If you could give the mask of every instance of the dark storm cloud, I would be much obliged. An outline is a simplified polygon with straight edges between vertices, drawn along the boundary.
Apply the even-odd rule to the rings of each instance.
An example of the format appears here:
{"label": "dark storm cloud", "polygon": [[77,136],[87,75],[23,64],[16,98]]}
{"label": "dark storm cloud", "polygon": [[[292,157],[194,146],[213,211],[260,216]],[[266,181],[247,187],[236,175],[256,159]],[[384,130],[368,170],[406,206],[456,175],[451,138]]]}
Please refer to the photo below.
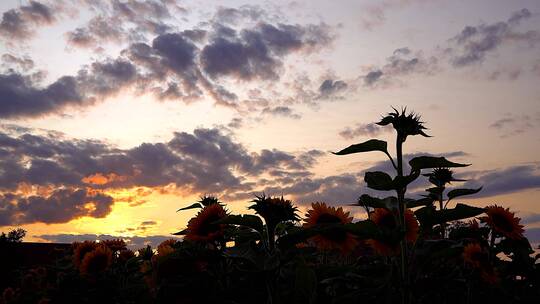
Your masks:
{"label": "dark storm cloud", "polygon": [[122,59],[110,59],[102,62],[94,62],[88,69],[80,70],[77,76],[77,80],[82,91],[85,92],[87,97],[94,95],[102,97],[115,93],[120,89],[134,81],[137,76],[137,72],[135,66],[129,61]]}
{"label": "dark storm cloud", "polygon": [[161,35],[153,40],[152,45],[153,50],[161,57],[161,64],[180,74],[187,69],[191,68],[195,63],[194,59],[195,59],[197,47],[183,35],[180,33],[170,33]]}
{"label": "dark storm cloud", "polygon": [[85,216],[89,216],[99,218],[105,217],[111,210],[114,198],[100,193],[95,194],[91,193],[84,189],[60,189],[53,192],[48,196],[35,196],[23,197],[9,192],[0,194],[0,226],[7,225],[11,225],[26,224],[38,222],[49,223],[64,223],[77,218]]}
{"label": "dark storm cloud", "polygon": [[472,181],[465,183],[464,187],[473,187],[482,186],[484,187],[482,191],[475,196],[480,197],[487,197],[512,193],[527,190],[540,189],[540,167],[536,164],[532,164],[528,165],[521,165],[513,166],[502,169],[476,172],[472,172],[463,176]]}
{"label": "dark storm cloud", "polygon": [[17,8],[9,10],[3,13],[0,23],[0,35],[4,38],[19,40],[30,38],[35,32],[37,27],[41,25],[54,23],[55,19],[54,12],[49,6],[36,1],[30,1],[28,5],[23,5]]}
{"label": "dark storm cloud", "polygon": [[338,99],[343,97],[339,95],[342,93],[346,90],[348,86],[346,82],[339,80],[325,79],[321,84],[318,90],[320,95],[316,98],[321,99]]}
{"label": "dark storm cloud", "polygon": [[212,78],[217,78],[223,76],[229,76],[246,80],[258,79],[267,80],[280,78],[278,73],[283,64],[280,58],[295,51],[311,51],[316,48],[328,45],[333,39],[327,26],[323,24],[302,26],[282,24],[274,25],[268,23],[260,22],[254,29],[243,29],[239,34],[231,33],[215,37],[212,42],[204,47],[201,52],[201,61],[203,71]]}
{"label": "dark storm cloud", "polygon": [[129,85],[136,80],[137,73],[134,65],[128,61],[118,58],[93,63],[88,67],[81,69],[76,76],[63,76],[52,83],[42,88],[38,87],[31,78],[13,71],[0,75],[0,118],[35,117],[51,113],[57,113],[68,106],[88,106],[93,104],[96,98],[104,98],[117,92],[124,87]]}
{"label": "dark storm cloud", "polygon": [[516,30],[516,28],[522,21],[531,17],[531,12],[525,8],[513,14],[506,22],[503,21],[490,24],[483,24],[476,26],[467,26],[457,35],[450,40],[456,45],[450,52],[452,54],[451,63],[456,67],[462,67],[481,63],[489,53],[494,51],[504,44],[509,44],[522,43],[533,47],[540,42],[540,32],[533,30],[522,32]]}
{"label": "dark storm cloud", "polygon": [[383,72],[380,70],[376,70],[368,72],[364,78],[364,81],[365,85],[370,86],[376,82],[383,76]]}
{"label": "dark storm cloud", "polygon": [[363,124],[364,123],[359,123],[352,127],[347,127],[340,131],[339,135],[345,139],[353,139],[359,137],[373,137],[387,132],[391,132],[392,130],[391,128],[385,127],[380,126],[373,123]]}
{"label": "dark storm cloud", "polygon": [[51,84],[43,88],[36,88],[29,78],[17,73],[10,73],[6,74],[0,74],[0,117],[6,118],[27,117],[38,116],[45,113],[55,112],[69,104],[78,104],[82,103],[84,99],[79,90],[77,82],[74,77],[66,76],[60,78]]}
{"label": "dark storm cloud", "polygon": [[[222,81],[278,80],[284,68],[283,59],[293,53],[310,53],[329,45],[334,38],[330,27],[323,23],[302,25],[281,23],[275,24],[265,21],[264,11],[256,7],[245,7],[229,10],[221,8],[213,19],[201,24],[201,28],[178,31],[168,28],[153,31],[144,27],[148,22],[172,18],[172,12],[183,11],[172,1],[92,1],[80,0],[81,7],[89,6],[95,14],[87,24],[67,34],[71,46],[100,47],[105,41],[124,42],[133,42],[123,49],[119,58],[98,61],[82,67],[75,75],[65,75],[50,83],[42,85],[43,73],[27,74],[31,62],[6,55],[4,61],[21,67],[21,71],[9,70],[0,75],[0,118],[36,117],[52,113],[60,113],[67,108],[78,108],[90,106],[126,88],[135,89],[143,94],[149,92],[163,100],[176,100],[188,103],[199,100],[204,96],[210,96],[216,104],[240,110],[243,99],[224,85]],[[334,81],[321,87],[321,98],[333,96],[346,88],[343,81]],[[287,113],[278,104],[272,107],[268,106],[266,113],[288,115],[294,118],[299,114]],[[146,37],[134,38],[132,31],[139,31],[140,35],[153,34],[154,38],[150,43]],[[29,15],[30,9],[40,12],[36,3],[26,8],[16,9]],[[231,25],[223,20],[244,16],[241,23]],[[64,3],[65,8],[56,8],[66,10],[74,5]],[[248,107],[248,111],[261,112],[262,108],[252,109]],[[46,20],[54,20],[49,15]]]}
{"label": "dark storm cloud", "polygon": [[276,107],[267,107],[263,109],[261,113],[264,115],[270,115],[274,116],[279,117],[279,116],[284,117],[296,119],[300,119],[301,115],[294,112],[294,110],[289,107],[285,106],[278,106]]}
{"label": "dark storm cloud", "polygon": [[387,63],[380,67],[371,68],[372,70],[363,76],[364,84],[366,86],[375,86],[381,84],[390,85],[394,82],[399,80],[399,77],[414,74],[424,74],[431,75],[438,67],[438,59],[432,56],[427,58],[424,56],[422,52],[413,52],[408,48],[399,48],[394,51],[392,55],[386,59]]}
{"label": "dark storm cloud", "polygon": [[[170,141],[162,143],[145,143],[130,149],[118,149],[99,141],[66,139],[56,134],[42,135],[25,134],[17,136],[6,133],[0,133],[0,193],[4,194],[4,199],[0,200],[0,223],[66,222],[71,219],[83,216],[102,217],[109,213],[112,200],[103,191],[108,189],[129,188],[142,186],[149,187],[162,187],[173,185],[178,188],[198,194],[207,193],[223,194],[232,193],[253,193],[255,185],[250,179],[256,180],[263,175],[273,175],[275,170],[306,176],[305,172],[314,165],[323,153],[317,149],[294,154],[274,149],[265,149],[258,152],[250,152],[241,144],[217,129],[196,129],[192,134],[184,132],[176,133]],[[20,185],[30,185],[46,189],[53,188],[62,189],[47,195],[26,192]],[[63,211],[63,216],[50,214],[47,205]],[[90,209],[86,207],[90,201],[95,202]],[[71,199],[73,205],[67,205]],[[96,182],[95,176],[101,177]]]}

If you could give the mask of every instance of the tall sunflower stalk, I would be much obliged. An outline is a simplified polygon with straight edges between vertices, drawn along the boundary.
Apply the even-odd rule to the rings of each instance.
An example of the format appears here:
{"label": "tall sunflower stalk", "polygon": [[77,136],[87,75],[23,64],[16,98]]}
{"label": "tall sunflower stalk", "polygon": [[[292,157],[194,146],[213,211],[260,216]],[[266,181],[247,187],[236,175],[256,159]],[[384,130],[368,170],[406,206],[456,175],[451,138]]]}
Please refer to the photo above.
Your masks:
{"label": "tall sunflower stalk", "polygon": [[[396,180],[404,180],[403,159],[403,146],[408,136],[421,135],[425,137],[431,137],[424,132],[425,128],[420,120],[420,116],[412,112],[407,114],[405,108],[400,112],[394,108],[394,111],[381,119],[377,124],[381,126],[392,125],[396,132],[396,151],[397,167],[392,160],[397,175]],[[407,303],[410,297],[408,292],[409,284],[408,259],[408,253],[407,242],[405,237],[406,233],[406,212],[405,195],[407,188],[407,183],[400,182],[395,185],[395,189],[397,193],[398,211],[400,230],[402,236],[400,240],[400,254],[402,293],[402,302]],[[419,172],[411,172],[411,176],[418,175]]]}
{"label": "tall sunflower stalk", "polygon": [[353,145],[336,153],[338,155],[344,155],[361,152],[378,151],[385,153],[391,162],[397,176],[393,178],[384,172],[366,172],[365,179],[367,186],[375,190],[387,191],[392,190],[396,191],[397,196],[394,200],[397,206],[388,206],[393,209],[397,209],[397,213],[399,226],[400,254],[400,276],[402,300],[403,303],[408,303],[410,298],[409,287],[408,254],[407,241],[405,237],[407,233],[406,224],[406,205],[405,194],[407,190],[407,185],[418,177],[421,168],[412,167],[409,175],[404,175],[403,154],[403,146],[408,136],[421,135],[425,137],[431,137],[424,132],[425,128],[420,120],[420,116],[412,112],[407,113],[406,108],[401,111],[394,109],[394,112],[389,113],[376,124],[381,126],[392,125],[396,132],[396,162],[387,149],[387,142],[380,140],[372,139],[360,144]]}

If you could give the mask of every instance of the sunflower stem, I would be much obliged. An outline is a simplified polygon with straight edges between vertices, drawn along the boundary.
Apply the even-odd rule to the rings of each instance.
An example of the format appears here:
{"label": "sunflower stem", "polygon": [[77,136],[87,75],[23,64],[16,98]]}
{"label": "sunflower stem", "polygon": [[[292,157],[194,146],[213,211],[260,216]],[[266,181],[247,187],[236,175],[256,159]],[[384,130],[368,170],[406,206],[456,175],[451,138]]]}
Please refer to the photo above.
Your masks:
{"label": "sunflower stem", "polygon": [[[397,189],[398,199],[398,212],[401,231],[400,247],[401,255],[400,263],[401,265],[401,282],[402,304],[406,304],[409,302],[408,277],[408,265],[407,246],[405,237],[406,233],[405,218],[405,207],[404,198],[406,187],[401,187],[403,188]],[[397,173],[398,177],[403,177],[403,152],[402,150],[404,141],[404,137],[398,132],[396,143],[397,165]]]}

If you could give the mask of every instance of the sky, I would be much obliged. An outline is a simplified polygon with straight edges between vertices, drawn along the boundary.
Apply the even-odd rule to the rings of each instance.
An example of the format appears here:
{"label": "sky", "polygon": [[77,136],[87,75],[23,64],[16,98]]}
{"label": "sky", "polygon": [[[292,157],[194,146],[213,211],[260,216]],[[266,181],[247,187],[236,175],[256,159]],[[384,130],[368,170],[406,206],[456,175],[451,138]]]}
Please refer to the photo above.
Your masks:
{"label": "sky", "polygon": [[[351,204],[363,193],[383,196],[365,188],[364,172],[390,168],[386,156],[374,153],[337,156],[330,153],[371,138],[387,139],[392,154],[395,139],[391,129],[373,124],[394,107],[409,109],[421,114],[431,138],[410,137],[405,144],[406,159],[426,153],[473,165],[454,171],[457,176],[468,180],[454,187],[484,187],[478,195],[458,201],[480,206],[496,204],[511,208],[521,217],[531,241],[540,242],[540,7],[540,2],[492,0],[271,1],[84,0],[47,1],[8,0],[0,2],[0,232],[20,226],[28,231],[27,241],[64,242],[86,239],[124,237],[134,246],[165,239],[183,228],[196,211],[175,212],[206,194],[218,196],[231,212],[246,213],[249,201],[262,192],[292,199],[304,213],[311,202],[323,201],[336,206]],[[428,185],[420,180],[410,187],[410,195],[417,198]],[[346,207],[357,219],[366,218],[360,207]]]}

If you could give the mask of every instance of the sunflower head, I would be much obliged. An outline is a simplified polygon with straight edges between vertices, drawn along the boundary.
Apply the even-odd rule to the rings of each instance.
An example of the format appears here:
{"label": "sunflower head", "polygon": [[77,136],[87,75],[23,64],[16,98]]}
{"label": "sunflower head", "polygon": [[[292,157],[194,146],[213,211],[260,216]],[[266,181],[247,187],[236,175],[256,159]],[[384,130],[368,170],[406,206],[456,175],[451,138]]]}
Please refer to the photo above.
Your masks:
{"label": "sunflower head", "polygon": [[474,268],[479,268],[487,262],[488,255],[486,251],[477,243],[468,243],[463,249],[462,257],[465,264],[472,266]]}
{"label": "sunflower head", "polygon": [[16,296],[16,293],[14,289],[10,287],[6,287],[8,288],[5,288],[2,294],[2,297],[3,303],[8,303],[13,302]]}
{"label": "sunflower head", "polygon": [[[399,228],[399,221],[396,213],[384,208],[376,208],[370,215],[370,220],[381,229],[385,231],[394,231]],[[390,239],[370,239],[367,243],[379,254],[385,256],[391,256],[399,254],[399,241]],[[418,236],[419,226],[414,214],[411,210],[407,209],[405,213],[405,222],[406,230],[405,239],[409,242],[414,242]]]}
{"label": "sunflower head", "polygon": [[423,131],[427,129],[423,125],[424,122],[420,121],[421,117],[417,113],[412,112],[407,113],[406,108],[402,109],[401,113],[396,109],[394,107],[394,112],[388,113],[388,115],[382,118],[377,124],[383,126],[390,124],[393,126],[402,142],[405,142],[407,136],[421,135],[425,137],[431,137]]}
{"label": "sunflower head", "polygon": [[494,231],[508,238],[513,239],[522,239],[524,231],[523,226],[524,225],[520,225],[520,218],[516,217],[514,213],[510,212],[509,208],[504,208],[500,206],[495,205],[487,206],[485,212],[488,216],[480,217],[480,220],[485,223]]}
{"label": "sunflower head", "polygon": [[464,263],[472,268],[477,270],[482,280],[489,284],[495,284],[499,282],[499,278],[496,271],[489,263],[489,255],[486,249],[482,248],[481,244],[475,243],[470,243],[464,246],[462,256]]}
{"label": "sunflower head", "polygon": [[85,255],[79,268],[79,271],[84,275],[94,275],[104,271],[108,269],[112,263],[113,257],[113,253],[108,247],[103,245],[98,245],[94,250],[90,252]]}
{"label": "sunflower head", "polygon": [[326,251],[331,250],[338,250],[345,254],[353,251],[358,244],[356,237],[341,227],[335,225],[351,223],[353,218],[349,216],[349,212],[344,212],[342,208],[329,207],[324,203],[312,203],[312,204],[306,215],[304,227],[311,228],[317,227],[322,228],[326,227],[325,231],[310,238],[308,241],[316,246],[320,250]]}
{"label": "sunflower head", "polygon": [[186,240],[200,242],[212,242],[223,237],[225,226],[224,224],[216,224],[215,222],[224,218],[227,214],[226,210],[219,204],[211,204],[204,207],[196,216],[189,220],[187,228],[187,233],[185,237]]}
{"label": "sunflower head", "polygon": [[116,252],[123,250],[126,250],[127,247],[125,241],[122,239],[110,239],[112,240],[107,240],[101,241],[101,245],[102,244],[108,247],[111,251]]}
{"label": "sunflower head", "polygon": [[73,248],[74,248],[73,263],[77,268],[80,267],[81,264],[86,254],[87,254],[93,251],[99,244],[95,242],[91,241],[85,241],[81,243],[77,242],[76,242],[72,244]]}
{"label": "sunflower head", "polygon": [[252,201],[253,205],[249,206],[248,209],[252,209],[257,214],[264,218],[267,224],[267,225],[272,224],[274,225],[281,222],[290,221],[297,221],[300,219],[296,213],[298,208],[294,206],[290,200],[286,200],[282,197],[273,197],[262,195],[257,197]]}
{"label": "sunflower head", "polygon": [[446,186],[444,185],[448,184],[453,181],[464,181],[453,177],[453,172],[447,168],[435,168],[431,173],[425,174],[423,175],[429,177],[429,181],[436,186],[441,187]]}
{"label": "sunflower head", "polygon": [[135,257],[135,253],[131,250],[127,249],[123,250],[120,250],[118,254],[118,258],[120,261],[124,261],[124,262],[134,257]]}
{"label": "sunflower head", "polygon": [[222,203],[217,197],[209,195],[205,195],[201,197],[200,198],[198,202],[199,203],[203,206],[206,206],[204,207],[214,204],[222,204]]}
{"label": "sunflower head", "polygon": [[174,245],[176,244],[176,240],[174,239],[169,239],[162,242],[158,245],[157,250],[158,256],[160,256],[162,257],[167,255],[173,252],[174,250]]}

